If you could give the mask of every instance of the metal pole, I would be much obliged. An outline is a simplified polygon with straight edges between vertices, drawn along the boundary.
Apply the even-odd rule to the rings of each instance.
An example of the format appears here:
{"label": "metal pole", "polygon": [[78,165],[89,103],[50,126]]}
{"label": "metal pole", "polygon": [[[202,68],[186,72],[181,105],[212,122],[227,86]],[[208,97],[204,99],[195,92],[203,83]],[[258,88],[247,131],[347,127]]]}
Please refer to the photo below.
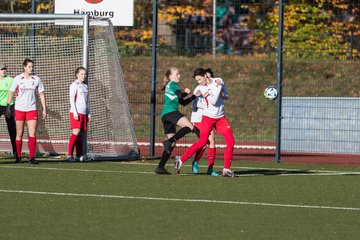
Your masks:
{"label": "metal pole", "polygon": [[[30,46],[30,51],[31,59],[36,62],[35,55],[36,57],[35,44],[35,36],[36,34],[35,29],[35,25],[33,24],[31,24],[31,29]],[[36,14],[36,0],[32,0],[32,14]],[[34,74],[36,73],[34,72],[33,72]]]}
{"label": "metal pole", "polygon": [[36,0],[32,0],[32,14],[35,14],[36,12]]}
{"label": "metal pole", "polygon": [[152,26],[153,30],[152,39],[152,72],[151,89],[150,110],[150,157],[154,157],[155,153],[155,139],[156,107],[156,83],[157,55],[157,37],[158,9],[157,0],[153,0],[153,22]]}
{"label": "metal pole", "polygon": [[283,70],[283,19],[284,15],[283,8],[283,0],[279,0],[279,18],[278,29],[279,27],[278,34],[278,45],[277,50],[278,54],[277,59],[277,85],[278,95],[276,107],[277,107],[276,122],[276,145],[275,162],[280,163],[281,153],[281,130],[282,110],[281,112],[282,104],[282,92]]}
{"label": "metal pole", "polygon": [[213,13],[212,26],[213,24],[212,29],[212,58],[215,59],[216,57],[216,12],[217,4],[216,0],[213,0]]}
{"label": "metal pole", "polygon": [[82,66],[86,68],[88,68],[88,58],[89,40],[89,17],[88,15],[84,15],[83,18],[83,53]]}
{"label": "metal pole", "polygon": [[[89,15],[84,15],[83,18],[83,53],[82,66],[87,69],[88,69],[88,65],[89,45]],[[87,144],[88,136],[87,131],[84,131],[83,134],[83,140],[82,138],[83,146],[83,154],[82,154],[84,159],[88,160],[87,151]],[[87,80],[87,84],[89,85],[89,83]]]}

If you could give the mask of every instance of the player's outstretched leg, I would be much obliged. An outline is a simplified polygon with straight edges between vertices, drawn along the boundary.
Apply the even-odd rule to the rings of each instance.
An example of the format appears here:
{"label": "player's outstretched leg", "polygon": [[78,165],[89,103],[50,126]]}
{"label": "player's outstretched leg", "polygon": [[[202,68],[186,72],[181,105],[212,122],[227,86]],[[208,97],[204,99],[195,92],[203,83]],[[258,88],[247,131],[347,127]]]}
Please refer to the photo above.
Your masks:
{"label": "player's outstretched leg", "polygon": [[183,137],[187,134],[191,132],[192,130],[188,127],[184,127],[179,130],[179,131],[175,133],[175,135],[168,139],[162,142],[166,152],[167,151],[169,153],[171,152],[172,144]]}

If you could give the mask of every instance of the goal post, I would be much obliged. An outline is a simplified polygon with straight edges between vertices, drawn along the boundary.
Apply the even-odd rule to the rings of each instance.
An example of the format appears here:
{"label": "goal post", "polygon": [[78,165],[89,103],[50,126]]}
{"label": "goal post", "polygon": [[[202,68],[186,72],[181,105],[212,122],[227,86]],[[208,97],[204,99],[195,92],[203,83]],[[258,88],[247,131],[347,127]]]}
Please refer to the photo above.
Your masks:
{"label": "goal post", "polygon": [[[110,19],[90,18],[86,15],[48,14],[0,14],[0,62],[6,63],[8,67],[8,75],[13,77],[22,72],[22,63],[25,58],[33,58],[35,65],[34,70],[44,83],[48,117],[48,119],[38,121],[37,136],[37,152],[44,154],[66,154],[68,143],[71,133],[69,119],[70,104],[69,99],[69,86],[75,79],[75,69],[81,65],[88,69],[89,102],[91,115],[91,120],[88,124],[87,136],[85,140],[87,157],[94,160],[138,159],[140,155],[129,107],[129,103],[112,24]],[[11,152],[11,146],[5,121],[0,120],[0,151]],[[23,152],[27,152],[27,135],[25,130]],[[41,110],[40,103],[37,109]]]}

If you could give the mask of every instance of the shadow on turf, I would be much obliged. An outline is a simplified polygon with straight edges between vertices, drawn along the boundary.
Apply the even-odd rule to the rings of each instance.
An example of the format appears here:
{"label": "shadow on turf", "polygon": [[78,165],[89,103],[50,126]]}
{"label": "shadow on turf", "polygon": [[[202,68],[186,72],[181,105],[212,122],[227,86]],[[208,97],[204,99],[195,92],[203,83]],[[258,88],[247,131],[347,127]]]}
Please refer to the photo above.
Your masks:
{"label": "shadow on turf", "polygon": [[[267,176],[286,175],[307,174],[314,174],[314,172],[306,170],[295,170],[269,169],[251,169],[253,170],[248,170],[234,171],[235,177],[246,176]],[[208,175],[205,173],[200,173],[196,175]],[[221,172],[217,172],[220,174],[221,174]]]}
{"label": "shadow on turf", "polygon": [[252,169],[254,170],[250,170],[234,171],[234,173],[239,176],[245,175],[243,176],[250,175],[260,175],[267,176],[281,175],[285,175],[308,174],[313,174],[314,172],[306,170],[293,170],[275,169]]}

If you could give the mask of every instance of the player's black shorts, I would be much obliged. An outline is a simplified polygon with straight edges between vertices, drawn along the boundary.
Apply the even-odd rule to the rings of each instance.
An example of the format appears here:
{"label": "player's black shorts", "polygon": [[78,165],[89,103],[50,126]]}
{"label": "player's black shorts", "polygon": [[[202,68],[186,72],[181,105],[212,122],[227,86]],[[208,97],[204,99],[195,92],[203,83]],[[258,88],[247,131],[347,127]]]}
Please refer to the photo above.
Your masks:
{"label": "player's black shorts", "polygon": [[171,133],[175,134],[176,132],[176,126],[178,121],[184,116],[181,112],[177,111],[176,111],[165,114],[162,118],[161,117],[163,123],[164,129],[165,134],[171,134]]}

